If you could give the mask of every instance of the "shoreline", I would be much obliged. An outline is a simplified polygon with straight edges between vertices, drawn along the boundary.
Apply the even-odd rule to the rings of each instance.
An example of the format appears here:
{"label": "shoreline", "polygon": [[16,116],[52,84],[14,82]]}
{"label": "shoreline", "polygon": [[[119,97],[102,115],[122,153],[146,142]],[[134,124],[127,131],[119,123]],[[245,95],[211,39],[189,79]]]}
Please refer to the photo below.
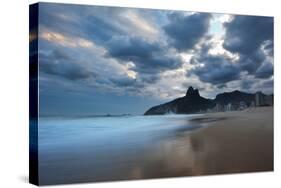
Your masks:
{"label": "shoreline", "polygon": [[[93,130],[103,131],[97,127],[89,126],[91,129],[86,132],[87,144],[81,146],[80,137],[76,132],[68,132],[67,136],[71,135],[71,141],[76,134],[77,140],[70,144],[65,141],[67,148],[62,144],[61,135],[54,135],[57,140],[55,147],[47,148],[46,153],[41,149],[40,156],[41,162],[39,168],[41,172],[39,176],[42,184],[46,185],[66,183],[65,181],[73,183],[93,181],[97,182],[102,181],[128,180],[157,178],[224,174],[269,171],[273,171],[273,107],[265,107],[242,111],[225,112],[204,114],[188,117],[181,117],[180,120],[174,117],[169,118],[160,122],[166,125],[152,134],[153,129],[149,129],[141,134],[141,129],[134,130],[138,136],[131,137],[133,132],[122,134],[119,133],[112,137],[110,148],[105,147],[108,143],[107,136],[94,139],[96,142],[89,142],[92,137]],[[69,128],[69,124],[66,130],[72,130],[75,126]],[[80,175],[82,174],[89,174],[88,176]],[[153,124],[147,127],[152,128]],[[134,120],[130,123],[134,124]]]}
{"label": "shoreline", "polygon": [[190,176],[238,173],[274,171],[273,163],[274,159],[273,152],[273,107],[264,107],[247,110],[227,112],[211,113],[201,115],[188,121],[196,123],[199,128],[194,130],[184,130],[165,140],[158,143],[157,146],[151,149],[151,153],[147,154],[144,161],[142,161],[145,165],[133,170],[133,179],[161,177]]}

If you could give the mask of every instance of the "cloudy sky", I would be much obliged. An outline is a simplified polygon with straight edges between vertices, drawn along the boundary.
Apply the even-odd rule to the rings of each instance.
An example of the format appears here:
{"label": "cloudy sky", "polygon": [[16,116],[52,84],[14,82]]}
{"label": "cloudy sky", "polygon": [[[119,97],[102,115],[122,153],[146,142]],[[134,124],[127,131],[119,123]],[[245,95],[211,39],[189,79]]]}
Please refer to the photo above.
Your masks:
{"label": "cloudy sky", "polygon": [[122,8],[41,3],[39,9],[39,66],[40,114],[45,115],[58,115],[115,114],[129,113],[134,114],[143,114],[149,107],[184,95],[188,87],[192,86],[199,89],[203,97],[214,98],[217,93],[236,90],[251,92],[262,91],[268,94],[273,92],[273,17],[246,16],[176,11]]}

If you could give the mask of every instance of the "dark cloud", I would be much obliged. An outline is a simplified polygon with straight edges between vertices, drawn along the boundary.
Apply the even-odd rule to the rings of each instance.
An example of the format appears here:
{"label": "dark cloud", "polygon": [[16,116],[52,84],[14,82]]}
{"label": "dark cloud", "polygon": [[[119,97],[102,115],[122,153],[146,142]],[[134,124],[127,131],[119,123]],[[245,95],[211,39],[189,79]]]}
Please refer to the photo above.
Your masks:
{"label": "dark cloud", "polygon": [[259,50],[255,52],[256,53],[246,55],[240,54],[239,57],[238,65],[240,66],[241,71],[246,71],[251,75],[255,75],[255,74],[257,70],[261,65],[266,58],[265,54],[260,50]]}
{"label": "dark cloud", "polygon": [[106,43],[108,47],[108,54],[113,57],[127,61],[138,61],[141,59],[148,59],[152,58],[152,53],[154,52],[158,52],[161,50],[159,45],[155,43],[150,43],[140,38],[119,37],[117,37],[107,42],[109,43]]}
{"label": "dark cloud", "polygon": [[228,82],[240,79],[240,72],[239,67],[235,64],[231,62],[230,58],[225,55],[213,55],[209,53],[209,50],[213,48],[213,43],[209,40],[212,39],[208,37],[203,39],[206,41],[195,51],[195,55],[191,58],[190,63],[196,67],[187,72],[186,76],[188,77],[193,74],[195,75],[203,82],[211,83],[212,84],[219,88],[224,88]]}
{"label": "dark cloud", "polygon": [[272,76],[273,74],[273,65],[271,63],[265,62],[266,63],[262,64],[256,72],[255,77],[258,78],[268,78]]}
{"label": "dark cloud", "polygon": [[108,41],[114,36],[118,35],[125,34],[120,28],[113,24],[115,22],[109,22],[99,17],[92,15],[88,15],[85,19],[83,26],[84,26],[84,32],[87,36],[87,37],[92,39],[93,40],[97,43],[102,45],[105,43],[104,42]]}
{"label": "dark cloud", "polygon": [[96,74],[90,71],[89,71],[79,63],[76,62],[65,53],[59,50],[54,50],[49,55],[41,53],[40,52],[39,57],[40,65],[39,63],[40,72],[46,73],[48,74],[62,77],[66,79],[73,80],[82,80],[97,76],[96,75]]}
{"label": "dark cloud", "polygon": [[[147,85],[154,84],[159,80],[160,76],[157,74],[153,75],[149,74],[141,74],[136,78],[128,77],[127,75],[123,75],[116,77],[112,78],[108,78],[111,83],[112,87],[122,88],[125,89],[126,92],[134,93],[135,94],[139,94],[143,92],[143,90]],[[109,84],[108,82],[107,85]]]}
{"label": "dark cloud", "polygon": [[268,54],[269,55],[273,57],[274,53],[273,51],[274,49],[273,41],[267,41],[265,45],[264,44],[264,49]]}
{"label": "dark cloud", "polygon": [[56,4],[46,3],[40,3],[40,6],[45,8],[40,9],[40,25],[46,28],[51,28],[52,30],[68,36],[75,36],[85,38],[91,40],[100,45],[103,45],[104,43],[112,38],[112,36],[120,35],[124,35],[125,33],[122,29],[122,27],[111,20],[107,18],[119,19],[118,15],[121,10],[112,8],[104,7],[98,7],[94,6],[90,7],[79,5]]}
{"label": "dark cloud", "polygon": [[107,44],[106,42],[108,52],[107,56],[123,61],[127,62],[132,61],[135,65],[135,67],[130,68],[138,73],[142,73],[149,74],[147,73],[156,74],[165,70],[169,70],[179,68],[182,64],[181,59],[172,55],[169,55],[168,51],[169,49],[165,46],[159,43],[154,42],[150,42],[141,38],[131,37],[117,37],[110,40]]}
{"label": "dark cloud", "polygon": [[151,74],[153,75],[149,74],[141,74],[141,77],[139,77],[140,81],[144,83],[150,84],[154,84],[159,80],[160,76],[156,74]]}
{"label": "dark cloud", "polygon": [[125,76],[121,77],[109,79],[117,86],[124,87],[132,86],[136,83],[136,79],[135,79]]}
{"label": "dark cloud", "polygon": [[223,25],[226,29],[226,37],[224,43],[224,48],[232,52],[240,53],[246,55],[255,53],[260,47],[263,42],[268,40],[273,41],[273,17],[247,16],[241,16],[237,15],[231,22],[227,22]]}
{"label": "dark cloud", "polygon": [[236,80],[240,78],[240,73],[237,67],[228,61],[226,57],[220,56],[211,55],[207,55],[203,57],[201,57],[195,61],[200,61],[200,63],[204,66],[196,66],[192,71],[193,74],[197,75],[199,79],[203,82],[207,82],[216,85],[220,87],[224,87],[226,83],[230,82],[231,81]]}
{"label": "dark cloud", "polygon": [[274,91],[272,89],[274,85],[274,81],[272,80],[267,80],[263,82],[262,87],[267,88],[269,88],[271,91],[272,92]]}
{"label": "dark cloud", "polygon": [[207,13],[198,13],[190,15],[185,15],[182,13],[175,13],[175,12],[169,15],[168,14],[169,24],[163,27],[166,34],[170,37],[172,45],[177,49],[181,51],[192,49],[197,42],[208,32],[209,26],[209,22],[211,18],[211,15]]}
{"label": "dark cloud", "polygon": [[243,79],[240,84],[240,87],[244,90],[250,90],[252,87],[257,81],[253,79]]}
{"label": "dark cloud", "polygon": [[144,90],[144,89],[147,85],[155,83],[158,79],[159,78],[158,76],[156,77],[150,76],[152,77],[144,77],[147,78],[152,78],[148,80],[144,80],[143,77],[135,78],[131,78],[125,75],[124,75],[121,77],[112,78],[109,80],[113,83],[113,87],[116,87],[121,88],[119,87],[125,88],[125,92],[130,92],[135,94],[139,94],[145,91]]}
{"label": "dark cloud", "polygon": [[[43,27],[70,37],[72,36],[79,37],[92,41],[96,44],[105,48],[107,52],[106,58],[113,58],[119,61],[119,63],[126,63],[130,60],[136,65],[130,69],[138,73],[139,81],[154,83],[158,80],[158,76],[153,77],[147,76],[143,76],[143,74],[151,74],[156,75],[161,72],[167,70],[176,69],[182,65],[181,59],[172,54],[169,53],[169,47],[159,43],[160,42],[150,42],[141,37],[137,37],[132,33],[126,33],[128,29],[129,25],[125,23],[124,19],[121,15],[124,13],[123,9],[118,8],[77,6],[56,4],[42,3],[41,6],[44,7],[40,13],[40,22]],[[91,73],[85,72],[81,70],[81,78],[91,76]],[[48,73],[57,74],[61,74],[61,71],[51,70]],[[150,12],[151,15],[155,14],[160,15],[158,11]],[[51,67],[62,65],[63,61],[59,64],[50,66]],[[129,29],[129,30],[133,32],[132,28]],[[108,18],[114,18],[114,22],[113,20]],[[76,68],[79,72],[79,67]],[[67,73],[64,77],[68,76]]]}
{"label": "dark cloud", "polygon": [[[233,18],[233,20],[224,24],[226,31],[223,47],[227,50],[233,53],[237,53],[240,57],[239,62],[241,69],[246,71],[250,74],[254,75],[259,68],[264,62],[267,56],[273,56],[273,17],[248,16],[238,16],[238,15]],[[264,52],[267,51],[268,53]]]}

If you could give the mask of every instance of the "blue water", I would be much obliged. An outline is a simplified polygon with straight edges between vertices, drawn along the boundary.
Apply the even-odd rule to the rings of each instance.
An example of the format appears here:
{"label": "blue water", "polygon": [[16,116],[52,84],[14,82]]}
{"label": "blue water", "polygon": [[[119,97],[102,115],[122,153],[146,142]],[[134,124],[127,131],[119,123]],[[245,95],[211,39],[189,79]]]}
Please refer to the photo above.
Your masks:
{"label": "blue water", "polygon": [[127,179],[129,178],[132,168],[137,165],[142,165],[143,157],[155,144],[175,135],[181,130],[190,131],[199,126],[191,124],[188,120],[197,115],[167,115],[163,116],[133,116],[111,117],[75,118],[39,118],[38,138],[39,150],[39,176],[42,184],[64,183],[108,180]]}

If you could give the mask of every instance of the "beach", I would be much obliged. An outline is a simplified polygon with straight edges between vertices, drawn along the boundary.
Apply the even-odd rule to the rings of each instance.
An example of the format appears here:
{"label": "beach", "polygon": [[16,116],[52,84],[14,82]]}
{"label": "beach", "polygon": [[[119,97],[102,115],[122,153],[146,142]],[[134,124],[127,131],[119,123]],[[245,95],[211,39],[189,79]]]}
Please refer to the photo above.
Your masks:
{"label": "beach", "polygon": [[39,132],[39,143],[40,147],[39,154],[39,172],[40,184],[45,185],[49,184],[72,183],[125,180],[170,177],[238,173],[269,171],[273,171],[273,107],[261,107],[237,111],[191,115],[138,116],[134,117],[120,117],[56,120],[49,119],[41,120]]}
{"label": "beach", "polygon": [[[239,111],[215,113],[205,114],[190,120],[202,127],[194,131],[187,131],[181,132],[177,135],[159,144],[153,151],[154,155],[148,157],[151,164],[159,167],[155,167],[155,173],[159,175],[157,171],[161,168],[160,173],[162,177],[175,176],[188,176],[216,174],[239,173],[252,172],[269,171],[273,170],[273,107],[262,107],[258,108],[247,109],[243,111]],[[137,175],[144,176],[149,171],[153,171],[153,169],[145,170],[144,174],[139,168]],[[156,152],[158,147],[159,153]]]}

